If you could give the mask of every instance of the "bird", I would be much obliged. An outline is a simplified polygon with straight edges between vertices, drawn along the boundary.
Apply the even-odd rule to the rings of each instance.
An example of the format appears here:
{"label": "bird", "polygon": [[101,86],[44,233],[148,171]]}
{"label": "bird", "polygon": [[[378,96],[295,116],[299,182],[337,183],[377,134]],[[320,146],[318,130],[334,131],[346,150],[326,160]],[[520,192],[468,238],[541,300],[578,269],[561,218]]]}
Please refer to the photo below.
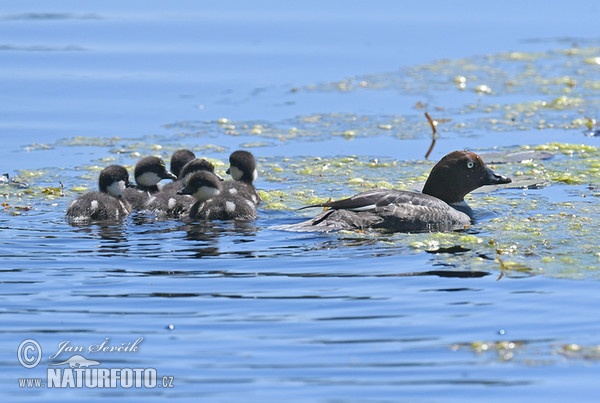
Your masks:
{"label": "bird", "polygon": [[344,199],[305,206],[300,209],[323,207],[327,209],[309,220],[295,224],[280,226],[280,229],[296,231],[327,231],[378,228],[393,232],[425,232],[458,230],[466,228],[472,224],[473,212],[463,198],[466,194],[484,185],[496,185],[510,183],[511,179],[493,172],[476,153],[464,150],[451,152],[443,157],[432,169],[421,193],[394,189],[377,189],[365,191]]}
{"label": "bird", "polygon": [[217,220],[241,220],[246,221],[255,219],[257,215],[256,206],[253,202],[239,195],[221,191],[222,182],[216,174],[206,171],[199,171],[191,174],[186,180],[186,185],[178,193],[184,195],[191,195],[196,199],[196,203],[189,209],[188,217],[192,219]]}
{"label": "bird", "polygon": [[167,170],[164,162],[161,158],[154,156],[149,156],[143,158],[137,162],[134,171],[134,175],[137,186],[126,190],[123,195],[124,199],[128,201],[134,210],[143,210],[146,206],[147,202],[151,199],[152,195],[159,191],[158,183],[164,179],[169,179],[174,180],[178,178]]}
{"label": "bird", "polygon": [[237,150],[232,153],[229,158],[230,166],[227,170],[226,173],[231,175],[233,180],[222,182],[222,192],[240,196],[249,200],[257,206],[262,200],[252,182],[257,179],[258,175],[255,159],[252,153],[242,150]]}
{"label": "bird", "polygon": [[120,219],[128,215],[132,211],[132,207],[127,201],[122,198],[125,189],[134,185],[129,182],[129,175],[125,167],[118,165],[110,165],[101,171],[98,182],[99,187],[99,191],[89,192],[78,197],[69,204],[66,213],[67,218],[72,222],[76,223],[94,221],[113,220]]}
{"label": "bird", "polygon": [[179,173],[178,179],[165,185],[159,192],[154,194],[147,202],[145,209],[159,217],[166,217],[177,218],[181,216],[185,216],[196,201],[192,196],[186,195],[178,194],[179,190],[184,187],[186,178],[194,172],[201,171],[207,171],[214,174],[214,165],[210,162],[201,158],[195,158],[187,162]]}

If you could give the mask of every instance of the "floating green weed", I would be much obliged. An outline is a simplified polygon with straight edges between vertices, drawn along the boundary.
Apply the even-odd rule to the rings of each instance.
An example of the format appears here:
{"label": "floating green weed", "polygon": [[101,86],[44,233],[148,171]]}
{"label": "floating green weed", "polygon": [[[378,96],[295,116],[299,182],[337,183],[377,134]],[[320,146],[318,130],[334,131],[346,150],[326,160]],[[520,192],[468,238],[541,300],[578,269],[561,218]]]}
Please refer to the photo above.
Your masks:
{"label": "floating green weed", "polygon": [[105,147],[112,146],[117,142],[121,141],[121,137],[102,137],[80,136],[65,138],[57,141],[55,146],[78,146],[101,147]]}
{"label": "floating green weed", "polygon": [[[0,187],[8,212],[20,214],[26,212],[13,206],[27,206],[30,201],[58,198],[63,190],[58,183],[64,183],[67,197],[97,187],[98,172],[109,163],[126,164],[131,176],[134,163],[144,155],[158,155],[167,161],[177,148],[189,148],[202,158],[208,155],[219,173],[224,176],[232,137],[249,149],[301,142],[331,140],[347,142],[384,135],[399,141],[431,137],[431,128],[421,113],[430,109],[445,131],[470,136],[475,133],[540,132],[539,144],[512,147],[497,151],[511,152],[533,150],[551,153],[551,159],[505,160],[493,169],[512,178],[515,189],[468,195],[467,201],[481,216],[473,227],[463,233],[385,234],[375,231],[340,233],[340,238],[352,245],[365,240],[392,253],[431,253],[432,261],[467,270],[496,271],[500,281],[507,277],[539,274],[576,278],[600,275],[600,218],[597,206],[600,199],[600,148],[591,145],[546,142],[544,136],[547,129],[592,130],[600,107],[598,70],[600,47],[561,49],[544,52],[510,52],[453,60],[443,60],[390,72],[359,76],[328,83],[311,84],[290,90],[290,97],[299,92],[327,92],[358,96],[369,91],[392,91],[414,98],[415,109],[403,114],[364,114],[352,112],[314,113],[277,121],[236,121],[226,117],[211,121],[180,121],[165,126],[166,135],[147,135],[142,138],[80,136],[62,139],[52,144],[31,144],[23,149],[42,154],[58,147],[99,147],[103,155],[88,165],[60,171],[20,171],[19,178],[32,185],[28,190]],[[420,189],[434,163],[417,157],[406,160],[393,160],[384,149],[380,155],[337,155],[334,149],[321,151],[317,147],[313,156],[258,157],[260,192],[265,210],[294,210],[302,206],[348,196],[372,188]],[[313,216],[318,210],[296,212],[299,217]],[[529,189],[519,183],[540,184],[541,189]],[[439,94],[448,95],[452,102],[439,101]],[[429,98],[438,104],[424,104]]]}

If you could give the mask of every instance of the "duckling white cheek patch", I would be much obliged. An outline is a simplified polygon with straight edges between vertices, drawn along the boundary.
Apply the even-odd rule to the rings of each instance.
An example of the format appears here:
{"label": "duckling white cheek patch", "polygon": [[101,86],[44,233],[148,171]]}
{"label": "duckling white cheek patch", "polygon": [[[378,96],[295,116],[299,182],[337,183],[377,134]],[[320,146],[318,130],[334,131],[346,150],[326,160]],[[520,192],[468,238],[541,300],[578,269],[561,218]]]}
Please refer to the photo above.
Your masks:
{"label": "duckling white cheek patch", "polygon": [[234,180],[239,180],[242,178],[243,174],[243,173],[240,169],[235,166],[231,166],[230,169],[230,174]]}
{"label": "duckling white cheek patch", "polygon": [[147,187],[151,187],[157,185],[161,180],[160,176],[153,172],[146,172],[141,175],[135,178],[136,181],[139,185]]}
{"label": "duckling white cheek patch", "polygon": [[126,187],[125,182],[123,181],[117,181],[108,186],[107,189],[108,193],[114,196],[119,197],[122,195]]}
{"label": "duckling white cheek patch", "polygon": [[195,192],[194,197],[198,200],[208,200],[216,196],[220,193],[219,190],[212,187],[206,186],[202,186]]}

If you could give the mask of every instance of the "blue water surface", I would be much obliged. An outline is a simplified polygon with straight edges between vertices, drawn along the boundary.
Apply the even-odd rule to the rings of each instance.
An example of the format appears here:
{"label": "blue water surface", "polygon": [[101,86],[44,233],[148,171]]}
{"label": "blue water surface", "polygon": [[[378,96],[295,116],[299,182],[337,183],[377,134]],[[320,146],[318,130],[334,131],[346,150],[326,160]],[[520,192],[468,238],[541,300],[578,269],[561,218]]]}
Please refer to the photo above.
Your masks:
{"label": "blue water surface", "polygon": [[[495,256],[462,251],[463,260],[450,260],[452,253],[427,253],[411,246],[411,236],[288,233],[271,227],[300,220],[294,211],[262,209],[253,223],[188,223],[178,220],[158,221],[138,213],[117,224],[72,227],[63,214],[76,186],[95,187],[96,173],[86,167],[105,164],[105,156],[130,165],[140,156],[130,152],[133,143],[143,155],[154,145],[199,147],[208,142],[221,146],[204,150],[208,157],[224,160],[231,151],[255,139],[248,136],[224,136],[212,122],[222,119],[280,124],[316,114],[422,115],[415,107],[418,101],[453,106],[448,94],[428,92],[425,98],[388,89],[358,94],[297,89],[372,74],[389,72],[442,59],[457,59],[511,51],[526,52],[598,44],[599,5],[589,1],[503,2],[304,1],[295,3],[271,1],[57,1],[6,2],[0,14],[0,97],[1,169],[7,173],[34,172],[28,180],[33,188],[64,184],[66,197],[5,198],[8,205],[0,215],[0,393],[9,401],[78,401],[172,399],[183,401],[555,401],[596,399],[600,339],[598,278],[593,269],[560,278],[519,270],[505,272]],[[274,141],[251,150],[260,158],[351,155],[408,160],[421,158],[431,139],[421,136],[406,140],[383,136],[346,141],[338,137]],[[45,371],[76,353],[68,351],[50,359],[62,343],[84,347],[83,356],[101,363],[100,368],[153,368],[174,387],[138,388],[48,388]],[[437,159],[454,148],[484,149],[567,139],[594,145],[595,139],[557,130],[546,132],[485,133],[469,136],[444,134],[430,158]],[[19,345],[30,338],[42,347],[41,362],[27,370],[18,360]],[[90,352],[89,347],[106,342],[113,346],[128,345],[143,337],[136,352]],[[41,378],[47,387],[19,387],[18,379]],[[188,121],[206,130],[196,138],[184,133]],[[60,143],[81,136],[100,145]],[[274,183],[258,180],[257,187],[270,188]],[[14,211],[14,204],[28,205],[26,210]],[[518,197],[513,190],[499,196]]]}

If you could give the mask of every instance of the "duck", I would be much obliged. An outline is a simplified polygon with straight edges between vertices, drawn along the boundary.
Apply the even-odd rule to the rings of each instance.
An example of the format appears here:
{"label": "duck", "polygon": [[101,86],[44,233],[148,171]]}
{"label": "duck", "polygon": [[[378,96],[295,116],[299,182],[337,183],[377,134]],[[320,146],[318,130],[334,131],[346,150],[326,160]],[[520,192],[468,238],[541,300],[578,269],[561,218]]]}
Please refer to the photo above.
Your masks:
{"label": "duck", "polygon": [[215,220],[234,220],[247,221],[255,219],[257,215],[256,205],[251,201],[236,193],[222,192],[222,183],[219,177],[213,173],[208,171],[198,171],[191,174],[186,180],[186,185],[177,193],[183,195],[191,195],[196,199],[196,203],[192,206],[188,213],[188,217],[192,219]]}
{"label": "duck", "polygon": [[410,191],[390,189],[377,189],[365,191],[344,199],[305,206],[300,209],[320,207],[327,208],[314,218],[297,224],[283,226],[285,230],[304,231],[362,230],[372,228],[381,229],[393,232],[438,232],[462,230],[469,227],[473,220],[473,211],[463,199],[467,194],[481,186],[506,184],[511,182],[510,178],[494,173],[476,153],[464,150],[449,152],[432,169],[421,193]]}
{"label": "duck", "polygon": [[146,205],[153,195],[159,191],[158,183],[164,179],[176,180],[178,178],[168,170],[164,162],[161,158],[154,156],[149,156],[141,159],[135,166],[134,173],[135,181],[137,185],[135,188],[127,188],[123,194],[123,198],[129,202],[134,210],[136,211],[145,209]]}
{"label": "duck", "polygon": [[222,192],[240,196],[252,202],[257,206],[262,201],[253,183],[257,179],[258,175],[255,158],[252,153],[244,150],[237,150],[232,153],[229,158],[230,165],[225,174],[230,174],[233,180],[223,182],[222,187]]}
{"label": "duck", "polygon": [[69,204],[66,213],[66,217],[72,222],[76,223],[94,221],[116,220],[124,217],[131,213],[132,207],[122,196],[126,188],[135,186],[129,182],[129,175],[126,168],[120,165],[111,165],[101,170],[98,181],[99,187],[99,191],[85,193],[74,200]]}
{"label": "duck", "polygon": [[[165,185],[158,193],[153,195],[148,201],[145,209],[158,216],[165,217],[178,218],[187,214],[187,213],[197,200],[190,195],[186,195],[178,194],[178,191],[184,187],[186,178],[194,172],[203,171],[214,173],[214,165],[210,162],[202,158],[194,158],[186,163],[184,167],[179,170],[178,179]],[[218,175],[218,179],[223,180]]]}

